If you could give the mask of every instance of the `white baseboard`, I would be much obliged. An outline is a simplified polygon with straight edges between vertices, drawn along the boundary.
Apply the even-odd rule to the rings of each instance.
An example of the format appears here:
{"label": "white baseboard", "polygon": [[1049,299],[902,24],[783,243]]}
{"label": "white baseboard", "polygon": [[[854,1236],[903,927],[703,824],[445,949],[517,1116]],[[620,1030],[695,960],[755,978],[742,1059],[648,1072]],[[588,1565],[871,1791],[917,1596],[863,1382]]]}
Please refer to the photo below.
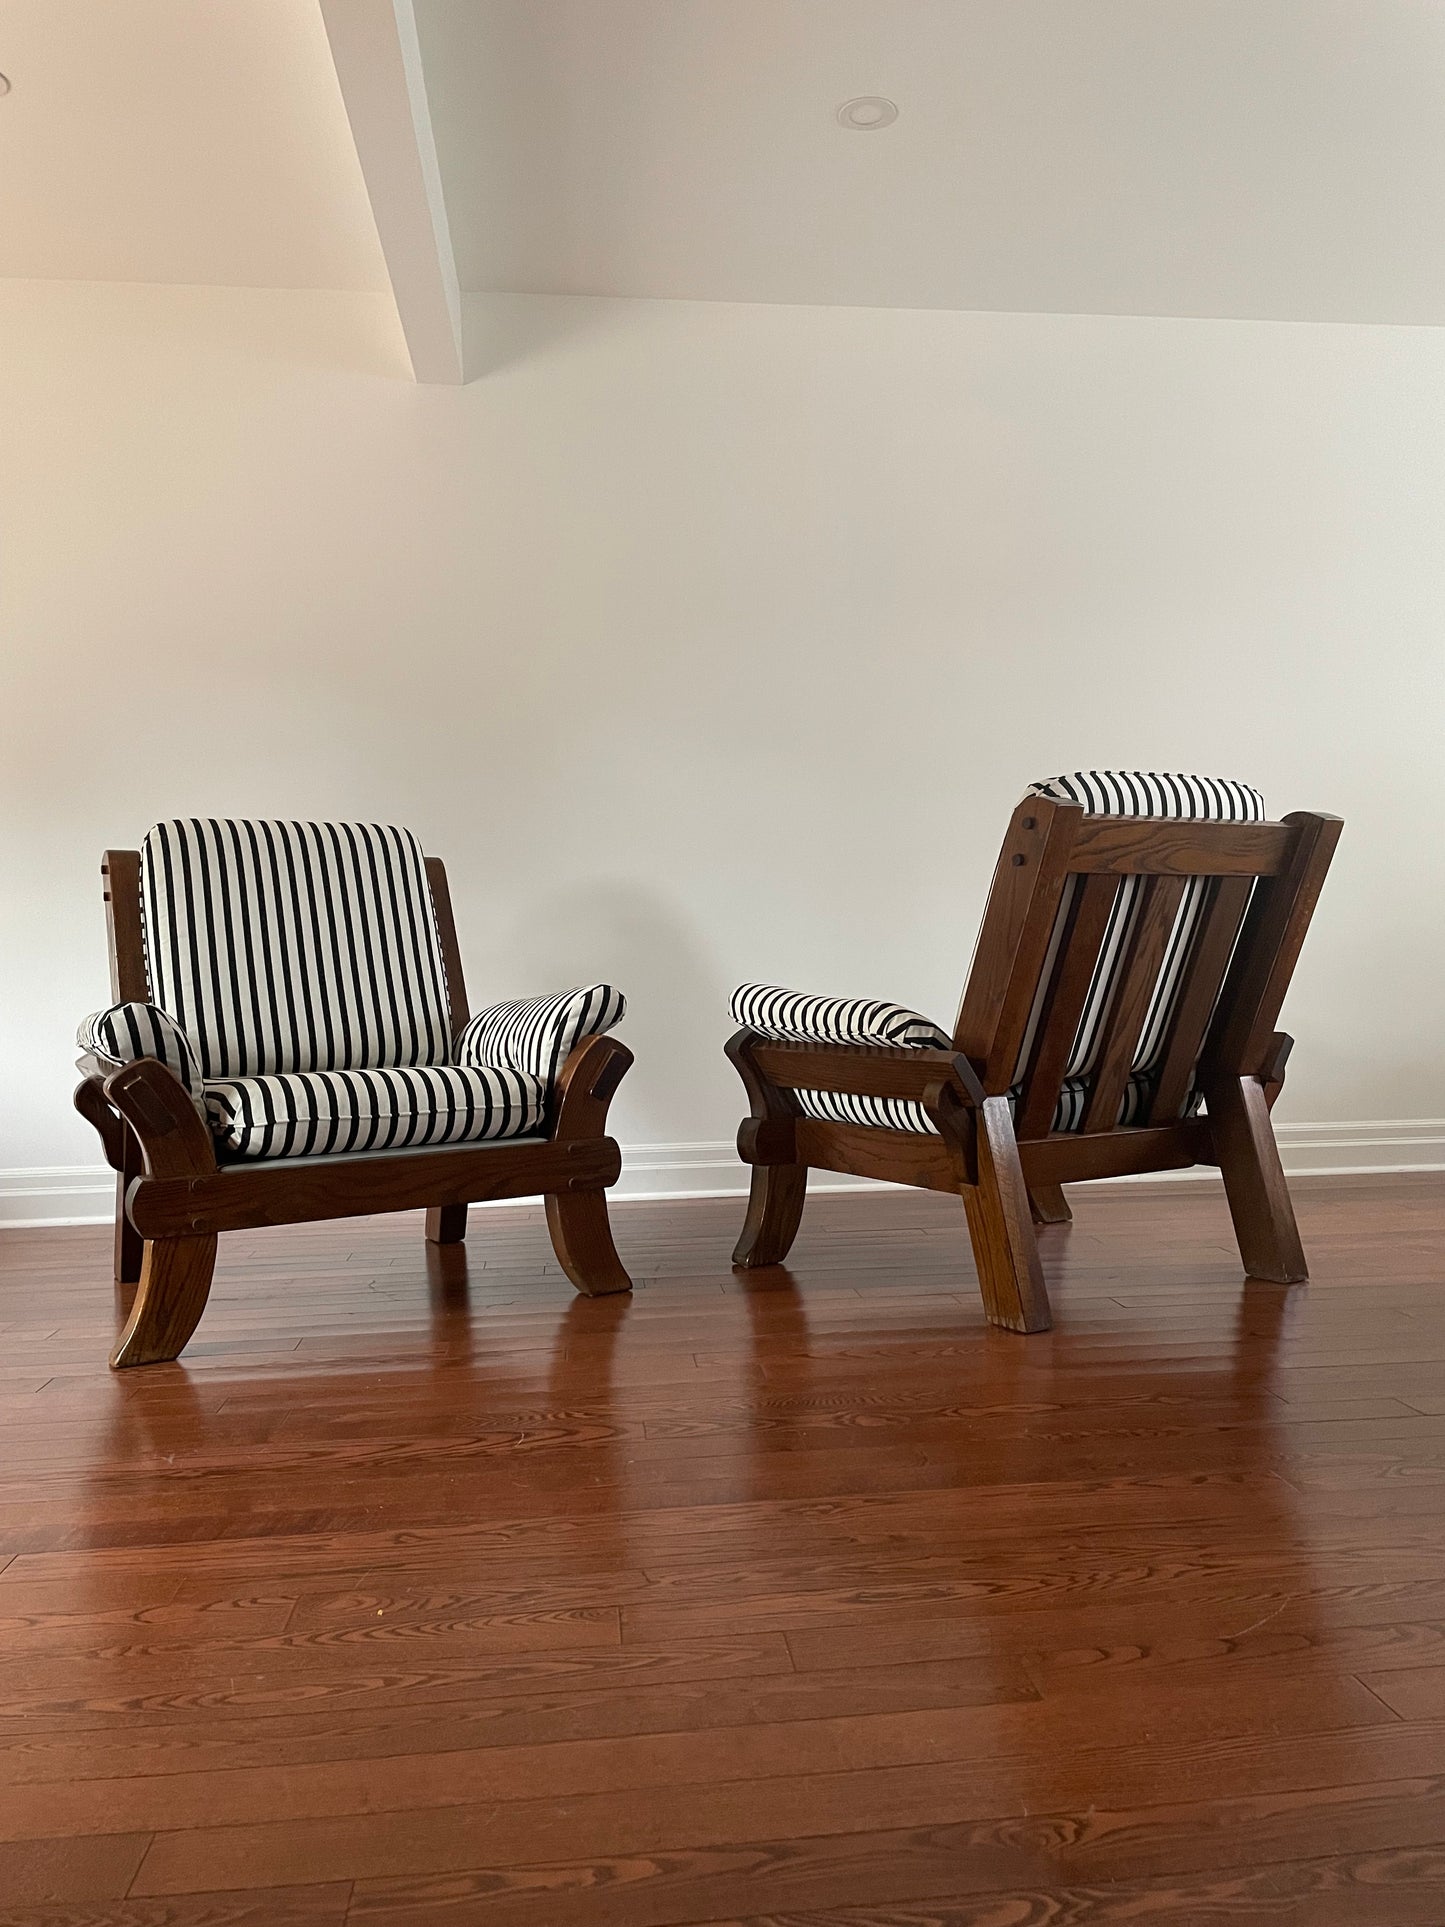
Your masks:
{"label": "white baseboard", "polygon": [[105,1165],[0,1168],[0,1227],[39,1227],[109,1222],[114,1215],[115,1175]]}
{"label": "white baseboard", "polygon": [[[1281,1123],[1276,1128],[1285,1169],[1290,1176],[1341,1175],[1417,1171],[1445,1171],[1445,1118],[1317,1123]],[[623,1175],[613,1194],[620,1199],[708,1198],[738,1195],[747,1191],[748,1175],[730,1140],[624,1146]],[[109,1222],[114,1208],[114,1176],[104,1165],[0,1168],[0,1227],[30,1228]],[[809,1188],[817,1191],[858,1189],[869,1181],[818,1173]],[[1155,1174],[1153,1181],[1217,1180],[1217,1173],[1207,1166],[1188,1171]]]}
{"label": "white baseboard", "polygon": [[1288,1176],[1445,1170],[1445,1119],[1408,1119],[1404,1120],[1371,1120],[1337,1123],[1278,1123],[1275,1128],[1284,1168]]}

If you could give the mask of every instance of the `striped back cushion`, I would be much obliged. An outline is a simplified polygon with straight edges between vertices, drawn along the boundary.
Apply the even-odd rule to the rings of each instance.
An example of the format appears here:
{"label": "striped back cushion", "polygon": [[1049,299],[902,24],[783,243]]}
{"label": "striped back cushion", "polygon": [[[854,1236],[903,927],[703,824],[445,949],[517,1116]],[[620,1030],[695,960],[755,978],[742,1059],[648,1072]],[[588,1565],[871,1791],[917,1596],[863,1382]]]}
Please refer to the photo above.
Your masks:
{"label": "striped back cushion", "polygon": [[[1256,789],[1235,781],[1174,773],[1103,771],[1080,771],[1032,784],[1028,793],[1082,804],[1091,814],[1244,822],[1265,821],[1264,799]],[[1093,1071],[1103,1025],[1139,911],[1143,878],[1123,878],[1065,1073],[1066,1078],[1085,1076]],[[1208,879],[1195,877],[1187,885],[1136,1052],[1133,1070],[1147,1073],[1156,1067],[1182,985],[1184,972],[1205,903]],[[1032,1023],[1017,1072],[1022,1075],[1032,1041]],[[1059,930],[1070,906],[1067,894],[1059,912]]]}
{"label": "striped back cushion", "polygon": [[190,819],[159,823],[142,846],[142,905],[151,996],[194,1040],[206,1078],[445,1064],[450,1056],[450,1029],[442,961],[421,847],[407,830],[381,825]]}

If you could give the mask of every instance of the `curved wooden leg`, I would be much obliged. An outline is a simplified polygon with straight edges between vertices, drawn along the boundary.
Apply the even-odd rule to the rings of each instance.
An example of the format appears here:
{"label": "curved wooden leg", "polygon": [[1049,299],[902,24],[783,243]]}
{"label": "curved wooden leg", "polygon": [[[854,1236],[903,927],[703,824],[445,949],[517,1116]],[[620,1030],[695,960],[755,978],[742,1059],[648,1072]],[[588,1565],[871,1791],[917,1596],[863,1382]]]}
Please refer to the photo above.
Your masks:
{"label": "curved wooden leg", "polygon": [[1008,1102],[1003,1097],[989,1097],[976,1115],[977,1184],[962,1187],[976,1267],[989,1322],[1009,1330],[1028,1334],[1050,1329],[1052,1319]]}
{"label": "curved wooden leg", "polygon": [[565,1193],[550,1193],[545,1196],[546,1217],[554,1249],[566,1275],[579,1291],[591,1296],[631,1291],[632,1283],[620,1260],[612,1238],[605,1189],[588,1189]]}
{"label": "curved wooden leg", "polygon": [[114,1369],[174,1360],[192,1336],[208,1300],[217,1248],[217,1236],[211,1235],[149,1241],[144,1244],[140,1280],[130,1316],[110,1361]]}
{"label": "curved wooden leg", "polygon": [[1213,1080],[1206,1087],[1207,1112],[1243,1264],[1249,1277],[1279,1284],[1306,1283],[1308,1270],[1273,1130],[1266,1089],[1257,1078],[1245,1077]]}
{"label": "curved wooden leg", "polygon": [[743,1230],[732,1257],[734,1267],[757,1268],[781,1264],[785,1260],[798,1231],[806,1197],[807,1168],[804,1164],[753,1165],[748,1209]]}
{"label": "curved wooden leg", "polygon": [[426,1214],[426,1237],[429,1242],[442,1245],[458,1244],[464,1241],[467,1229],[468,1208],[465,1203],[428,1207]]}
{"label": "curved wooden leg", "polygon": [[1036,1184],[1029,1187],[1029,1198],[1032,1216],[1035,1223],[1044,1224],[1072,1223],[1072,1212],[1066,1200],[1061,1186],[1056,1184]]}

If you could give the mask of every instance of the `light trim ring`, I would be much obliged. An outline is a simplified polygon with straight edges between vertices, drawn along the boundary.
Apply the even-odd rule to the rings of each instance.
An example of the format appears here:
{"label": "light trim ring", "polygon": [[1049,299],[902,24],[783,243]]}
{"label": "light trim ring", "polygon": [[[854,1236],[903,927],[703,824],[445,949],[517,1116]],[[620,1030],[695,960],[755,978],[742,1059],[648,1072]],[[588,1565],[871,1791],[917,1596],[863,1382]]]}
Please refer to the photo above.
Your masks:
{"label": "light trim ring", "polygon": [[835,112],[839,125],[851,131],[878,131],[891,125],[898,119],[899,109],[894,101],[882,96],[860,96],[843,102]]}

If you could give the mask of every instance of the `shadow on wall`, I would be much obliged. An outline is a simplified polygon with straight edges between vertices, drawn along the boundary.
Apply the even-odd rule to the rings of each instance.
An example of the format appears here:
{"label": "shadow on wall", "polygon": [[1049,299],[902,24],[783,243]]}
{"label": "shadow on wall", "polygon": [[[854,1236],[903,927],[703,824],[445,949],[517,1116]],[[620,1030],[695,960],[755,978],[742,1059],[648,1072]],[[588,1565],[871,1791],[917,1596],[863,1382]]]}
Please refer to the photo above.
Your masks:
{"label": "shadow on wall", "polygon": [[464,365],[468,384],[550,354],[558,348],[599,330],[623,325],[625,318],[617,313],[618,304],[599,297],[579,295],[464,294],[462,298]]}
{"label": "shadow on wall", "polygon": [[525,928],[518,932],[514,952],[524,967],[523,980],[543,991],[595,980],[607,980],[625,993],[629,1010],[618,1033],[635,1053],[636,1066],[623,1085],[616,1107],[618,1136],[633,1142],[688,1142],[729,1137],[735,1129],[740,1106],[733,1075],[722,1054],[722,1044],[732,1028],[727,1011],[731,983],[725,983],[673,903],[634,883],[600,879],[572,884],[528,904]]}

